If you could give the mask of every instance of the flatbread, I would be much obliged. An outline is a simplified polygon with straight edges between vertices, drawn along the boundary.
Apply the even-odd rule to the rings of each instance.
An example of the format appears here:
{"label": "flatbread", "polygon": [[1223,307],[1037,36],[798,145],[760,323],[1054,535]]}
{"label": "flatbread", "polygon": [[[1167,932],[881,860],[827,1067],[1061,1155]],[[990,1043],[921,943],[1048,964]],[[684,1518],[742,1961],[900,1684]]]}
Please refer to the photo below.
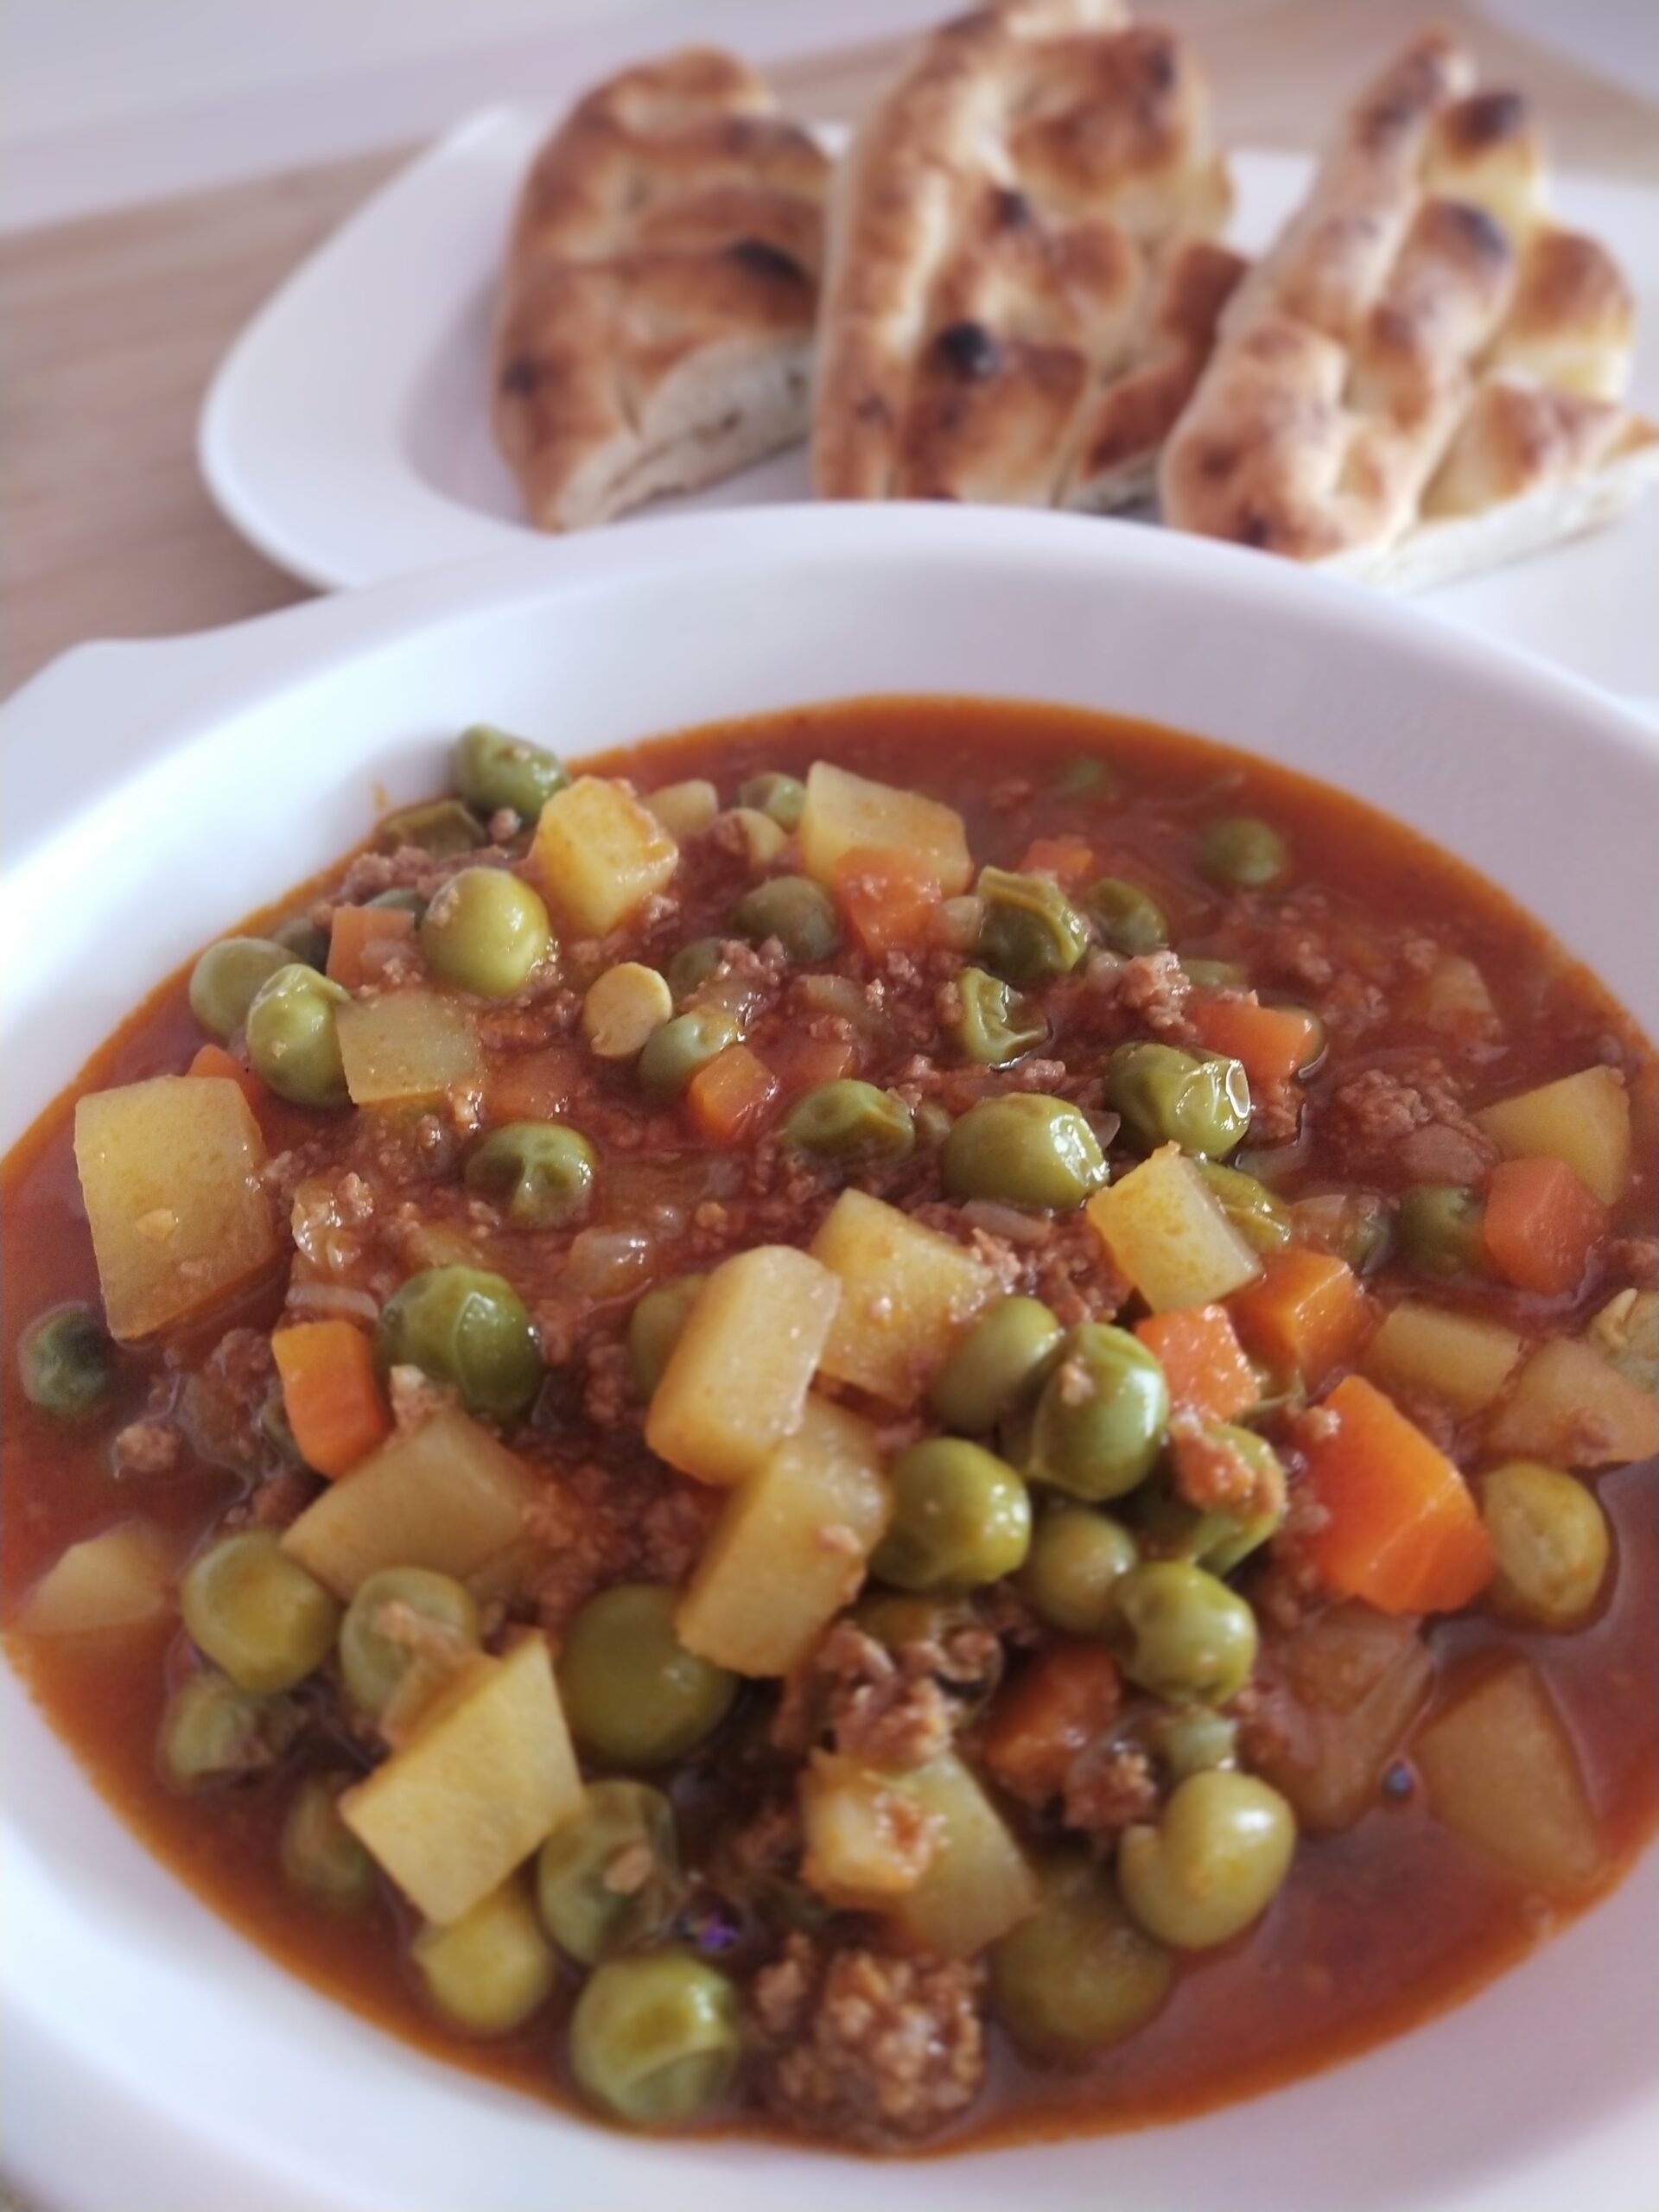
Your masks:
{"label": "flatbread", "polygon": [[1513,93],[1476,91],[1471,58],[1448,34],[1431,30],[1416,38],[1348,115],[1301,207],[1230,297],[1209,364],[1162,454],[1158,487],[1165,522],[1407,589],[1446,580],[1609,520],[1659,475],[1659,432],[1624,408],[1635,308],[1624,275],[1598,241],[1558,226],[1548,213],[1540,142],[1525,103]]}
{"label": "flatbread", "polygon": [[1157,448],[1198,378],[1222,304],[1245,264],[1213,241],[1230,210],[1228,175],[1209,143],[1206,93],[1189,51],[1172,32],[1132,25],[1119,0],[1005,0],[935,30],[855,137],[832,194],[813,433],[813,474],[821,494],[837,499],[927,498],[1099,508],[1122,504],[1147,489]]}
{"label": "flatbread", "polygon": [[497,440],[538,526],[562,531],[601,522],[661,493],[696,488],[805,436],[830,162],[808,134],[779,116],[767,86],[739,60],[711,49],[690,49],[620,74],[587,96],[542,149],[523,188],[508,247],[494,345],[493,415]]}

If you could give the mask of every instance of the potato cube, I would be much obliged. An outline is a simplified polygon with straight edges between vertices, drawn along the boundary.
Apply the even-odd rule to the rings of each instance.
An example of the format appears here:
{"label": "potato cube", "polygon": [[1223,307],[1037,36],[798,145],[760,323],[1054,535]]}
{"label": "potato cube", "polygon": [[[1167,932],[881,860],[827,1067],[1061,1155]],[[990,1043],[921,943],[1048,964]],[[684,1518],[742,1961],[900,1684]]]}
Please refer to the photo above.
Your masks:
{"label": "potato cube", "polygon": [[953,1754],[946,1754],[903,1779],[921,1808],[937,1819],[932,1854],[918,1882],[891,1908],[887,1917],[906,1941],[943,1956],[969,1958],[1031,1914],[1040,1899],[1035,1874],[1002,1820],[968,1768]]}
{"label": "potato cube", "polygon": [[426,1713],[412,1739],[340,1801],[346,1825],[429,1922],[452,1924],[501,1883],[582,1802],[582,1787],[544,1640],[531,1635],[499,1661],[480,1659]]}
{"label": "potato cube", "polygon": [[835,1614],[855,1595],[888,1518],[889,1498],[874,1433],[868,1423],[820,1398],[807,1397],[801,1428],[783,1441],[733,1494],[710,1537],[677,1616],[681,1642],[697,1655],[746,1675],[780,1676],[802,1660]]}
{"label": "potato cube", "polygon": [[359,1106],[410,1102],[439,1096],[453,1088],[480,1079],[483,1065],[472,1013],[459,1001],[428,990],[412,989],[385,993],[340,1008],[336,1026],[347,1085],[353,1103]]}
{"label": "potato cube", "polygon": [[851,851],[873,849],[905,850],[928,866],[944,896],[955,896],[968,890],[974,871],[962,817],[955,810],[918,794],[874,781],[820,761],[810,769],[798,835],[804,872],[823,884],[834,885],[838,863]]}
{"label": "potato cube", "polygon": [[619,783],[607,779],[585,775],[553,795],[543,805],[529,857],[529,870],[564,923],[582,935],[600,938],[616,928],[671,879],[678,862],[678,847],[657,817]]}
{"label": "potato cube", "polygon": [[1623,1374],[1590,1343],[1560,1338],[1542,1344],[1528,1359],[1507,1398],[1499,1405],[1486,1431],[1486,1443],[1491,1452],[1537,1459],[1563,1468],[1588,1468],[1644,1459],[1659,1451],[1659,1408],[1652,1395]]}
{"label": "potato cube", "polygon": [[118,1339],[133,1340],[188,1318],[229,1294],[270,1261],[278,1248],[270,1203],[259,1177],[267,1159],[263,1136],[242,1089],[230,1078],[167,1076],[83,1096],[75,1108],[75,1153],[109,1329]]}
{"label": "potato cube", "polygon": [[849,1758],[819,1751],[800,1778],[798,1794],[805,1846],[802,1878],[824,1899],[837,1909],[861,1911],[884,1910],[918,1885],[932,1859],[941,1822],[921,1806],[903,1777],[861,1765]]}
{"label": "potato cube", "polygon": [[1490,1320],[1415,1301],[1406,1301],[1390,1309],[1366,1349],[1362,1364],[1366,1373],[1385,1389],[1436,1399],[1463,1418],[1477,1414],[1497,1398],[1521,1357],[1522,1341],[1516,1332]]}
{"label": "potato cube", "polygon": [[642,803],[677,842],[708,830],[719,810],[719,796],[715,785],[705,779],[692,779],[663,786],[643,795]]}
{"label": "potato cube", "polygon": [[1586,1340],[1606,1357],[1619,1373],[1651,1395],[1659,1391],[1659,1293],[1627,1288],[1616,1294],[1598,1313],[1586,1330]]}
{"label": "potato cube", "polygon": [[1631,1161],[1630,1105],[1623,1077],[1611,1067],[1598,1065],[1498,1103],[1477,1114],[1475,1119],[1508,1157],[1542,1156],[1564,1161],[1604,1205],[1614,1205],[1628,1187]]}
{"label": "potato cube", "polygon": [[953,1240],[918,1223],[884,1202],[850,1188],[842,1192],[815,1237],[811,1252],[841,1281],[842,1300],[823,1355],[823,1372],[831,1379],[856,1386],[896,1407],[915,1406],[972,1319],[998,1290],[990,1271]]}
{"label": "potato cube", "polygon": [[698,1297],[651,1402],[645,1435],[651,1449],[681,1471],[713,1484],[735,1484],[755,1472],[776,1446],[801,1426],[807,1395],[841,1296],[835,1275],[809,1255],[787,1246],[762,1246],[737,1255],[715,1268]]}
{"label": "potato cube", "polygon": [[1090,1199],[1085,1211],[1118,1266],[1155,1313],[1221,1301],[1262,1272],[1262,1262],[1226,1217],[1194,1163],[1173,1143],[1160,1149],[1116,1184]]}
{"label": "potato cube", "polygon": [[545,1932],[524,1877],[518,1874],[479,1901],[459,1920],[446,1927],[427,1923],[413,1937],[409,1954],[433,2005],[453,2025],[479,2037],[505,2034],[528,2019],[550,1995],[559,1977],[556,1955]]}
{"label": "potato cube", "polygon": [[1553,1894],[1573,1895],[1592,1886],[1605,1871],[1606,1855],[1586,1794],[1578,1757],[1548,1691],[1529,1662],[1516,1660],[1433,1719],[1415,1739],[1412,1752],[1438,1818],[1524,1880]]}
{"label": "potato cube", "polygon": [[178,1611],[173,1588],[175,1562],[173,1545],[159,1529],[146,1521],[128,1521],[68,1547],[26,1595],[16,1618],[19,1629],[30,1635],[60,1636],[145,1627],[170,1617]]}
{"label": "potato cube", "polygon": [[415,1565],[466,1579],[519,1541],[524,1510],[537,1491],[521,1462],[484,1428],[459,1410],[446,1408],[412,1430],[398,1433],[322,1493],[285,1531],[283,1548],[342,1599],[348,1601],[362,1581],[384,1567]]}

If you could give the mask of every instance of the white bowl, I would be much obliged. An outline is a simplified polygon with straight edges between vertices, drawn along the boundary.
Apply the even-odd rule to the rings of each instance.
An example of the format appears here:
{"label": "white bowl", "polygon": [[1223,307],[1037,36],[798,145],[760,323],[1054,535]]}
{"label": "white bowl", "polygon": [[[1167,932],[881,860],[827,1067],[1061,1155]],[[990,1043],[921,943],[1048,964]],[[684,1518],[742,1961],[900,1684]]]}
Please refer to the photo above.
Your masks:
{"label": "white bowl", "polygon": [[[942,691],[1063,702],[1152,717],[1321,774],[1433,835],[1507,887],[1596,969],[1651,1034],[1659,1028],[1653,858],[1659,759],[1639,724],[1568,679],[1370,595],[1245,554],[1100,522],[964,510],[817,509],[696,519],[553,543],[500,562],[399,582],[186,642],[83,648],[35,680],[0,717],[7,787],[3,1141],[11,1141],[144,992],[213,934],[346,849],[377,808],[435,788],[449,734],[480,717],[524,728],[574,753],[711,718],[858,694]],[[127,1834],[5,1673],[0,2141],[14,2177],[67,2212],[540,2212],[540,2207],[746,2212],[785,2195],[792,2212],[829,2212],[854,2190],[868,2212],[1003,2212],[1013,2196],[1060,2212],[1107,2203],[1165,2212],[1532,2212],[1645,2209],[1659,2165],[1659,1898],[1652,1853],[1611,1897],[1466,2005],[1361,2058],[1282,2091],[1171,2127],[957,2159],[861,2166],[809,2149],[626,2140],[428,2059],[309,1991],[205,1910]]]}

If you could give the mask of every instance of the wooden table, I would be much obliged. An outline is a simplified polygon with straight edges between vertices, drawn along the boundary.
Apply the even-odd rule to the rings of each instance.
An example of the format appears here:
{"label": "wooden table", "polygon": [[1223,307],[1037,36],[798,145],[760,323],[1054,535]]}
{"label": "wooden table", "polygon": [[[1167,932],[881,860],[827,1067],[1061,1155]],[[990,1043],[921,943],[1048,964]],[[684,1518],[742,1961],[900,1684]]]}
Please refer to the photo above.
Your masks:
{"label": "wooden table", "polygon": [[[214,626],[293,602],[308,592],[240,542],[212,509],[194,463],[194,419],[216,362],[263,299],[352,209],[409,157],[407,148],[44,229],[0,244],[0,359],[4,408],[0,474],[0,684],[9,690],[67,645],[89,637],[168,633]],[[1396,0],[1266,0],[1247,10],[1217,0],[1165,0],[1153,11],[1198,38],[1226,138],[1236,143],[1298,148],[1315,143],[1329,118],[1417,18]],[[1560,163],[1659,183],[1659,113],[1651,104],[1514,39],[1454,3],[1438,13],[1467,35],[1490,77],[1534,95],[1548,119],[1552,149]],[[784,98],[803,113],[855,118],[889,71],[896,48],[883,46],[804,57],[773,73]]]}

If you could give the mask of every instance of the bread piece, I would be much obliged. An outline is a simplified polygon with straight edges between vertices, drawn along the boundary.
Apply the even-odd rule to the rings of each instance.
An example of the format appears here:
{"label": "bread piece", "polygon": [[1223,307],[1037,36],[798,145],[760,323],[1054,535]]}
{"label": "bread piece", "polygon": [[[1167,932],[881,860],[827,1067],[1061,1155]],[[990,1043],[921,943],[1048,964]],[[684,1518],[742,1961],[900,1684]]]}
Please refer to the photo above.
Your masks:
{"label": "bread piece", "polygon": [[1186,48],[1170,32],[1132,26],[1118,0],[1009,0],[945,24],[930,36],[855,139],[832,195],[812,454],[817,489],[832,499],[932,498],[1097,507],[1122,504],[1146,491],[1157,448],[1197,379],[1221,302],[1244,264],[1210,240],[1226,219],[1230,195],[1224,165],[1209,148],[1205,90]]}
{"label": "bread piece", "polygon": [[740,61],[714,50],[688,50],[626,72],[586,96],[541,151],[524,186],[509,244],[495,340],[493,417],[496,436],[537,525],[559,531],[601,522],[661,493],[696,488],[805,435],[829,162],[810,137],[778,115],[767,87]]}
{"label": "bread piece", "polygon": [[1554,226],[1547,210],[1540,144],[1524,103],[1512,93],[1472,92],[1472,64],[1453,40],[1438,30],[1420,35],[1356,106],[1320,166],[1305,204],[1227,302],[1211,359],[1165,449],[1158,477],[1164,519],[1175,526],[1328,564],[1399,589],[1445,581],[1610,519],[1659,473],[1659,435],[1622,406],[1632,341],[1633,305],[1623,273],[1599,243]]}

